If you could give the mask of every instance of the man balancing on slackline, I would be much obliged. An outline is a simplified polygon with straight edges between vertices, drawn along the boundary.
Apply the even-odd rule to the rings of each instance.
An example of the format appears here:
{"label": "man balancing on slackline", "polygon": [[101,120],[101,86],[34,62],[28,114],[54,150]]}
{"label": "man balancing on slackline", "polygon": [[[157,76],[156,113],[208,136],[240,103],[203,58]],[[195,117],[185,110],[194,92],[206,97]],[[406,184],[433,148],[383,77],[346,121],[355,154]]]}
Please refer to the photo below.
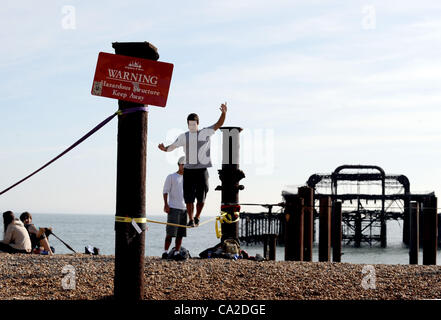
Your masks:
{"label": "man balancing on slackline", "polygon": [[[220,106],[221,114],[218,121],[214,125],[198,130],[199,118],[197,114],[193,113],[188,115],[187,120],[189,131],[182,134],[170,145],[165,147],[163,143],[158,145],[159,149],[166,152],[170,152],[179,147],[183,147],[185,154],[185,160],[183,178],[183,186],[184,200],[186,204],[189,221],[187,225],[193,227],[198,226],[201,213],[204,206],[206,195],[209,189],[208,176],[207,168],[212,166],[210,156],[210,138],[223,124],[225,120],[227,109],[226,102]],[[194,204],[195,198],[197,199],[196,210],[196,214],[193,219],[194,209]]]}

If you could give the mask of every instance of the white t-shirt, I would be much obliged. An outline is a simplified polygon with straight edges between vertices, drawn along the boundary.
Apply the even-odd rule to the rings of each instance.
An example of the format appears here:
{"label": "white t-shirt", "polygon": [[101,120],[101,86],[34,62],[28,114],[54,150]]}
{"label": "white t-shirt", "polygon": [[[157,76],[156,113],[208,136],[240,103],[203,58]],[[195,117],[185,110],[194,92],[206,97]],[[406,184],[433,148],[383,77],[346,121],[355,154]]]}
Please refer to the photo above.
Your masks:
{"label": "white t-shirt", "polygon": [[186,207],[183,196],[183,176],[175,172],[175,173],[168,175],[165,181],[163,190],[163,194],[168,194],[168,201],[169,207],[177,209],[185,210]]}
{"label": "white t-shirt", "polygon": [[214,126],[216,125],[212,125],[212,126],[204,128],[195,132],[190,132],[188,131],[178,136],[174,143],[170,145],[170,150],[174,150],[175,148],[182,147],[184,148],[185,156],[185,161],[184,168],[189,169],[197,169],[213,167],[212,166],[210,154],[210,140],[211,136],[215,133]]}

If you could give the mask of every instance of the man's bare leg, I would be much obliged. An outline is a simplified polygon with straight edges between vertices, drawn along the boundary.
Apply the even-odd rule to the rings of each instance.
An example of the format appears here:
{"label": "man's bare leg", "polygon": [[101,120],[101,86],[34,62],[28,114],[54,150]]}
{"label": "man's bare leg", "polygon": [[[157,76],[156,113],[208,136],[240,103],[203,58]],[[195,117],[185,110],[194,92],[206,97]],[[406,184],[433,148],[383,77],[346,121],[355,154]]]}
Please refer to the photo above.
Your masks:
{"label": "man's bare leg", "polygon": [[194,219],[193,218],[194,204],[192,203],[186,203],[187,210],[188,216],[190,221]]}
{"label": "man's bare leg", "polygon": [[181,247],[182,241],[183,238],[181,237],[176,237],[175,241],[175,245],[176,251],[179,251]]}
{"label": "man's bare leg", "polygon": [[168,251],[168,250],[170,246],[172,241],[172,237],[170,236],[166,236],[164,246],[164,251]]}
{"label": "man's bare leg", "polygon": [[195,217],[199,219],[203,208],[204,206],[204,202],[199,203],[199,201],[196,206],[196,215]]}
{"label": "man's bare leg", "polygon": [[53,253],[51,249],[48,241],[47,238],[43,238],[45,239],[40,240],[40,246],[43,246],[44,250],[47,251],[48,251],[49,255],[52,255]]}
{"label": "man's bare leg", "polygon": [[[47,238],[46,237],[42,239],[41,239],[39,243],[44,249],[44,250],[49,252],[49,255],[52,255],[53,253],[51,249]],[[37,233],[37,238],[41,238],[45,232],[45,228],[39,228],[39,231]]]}

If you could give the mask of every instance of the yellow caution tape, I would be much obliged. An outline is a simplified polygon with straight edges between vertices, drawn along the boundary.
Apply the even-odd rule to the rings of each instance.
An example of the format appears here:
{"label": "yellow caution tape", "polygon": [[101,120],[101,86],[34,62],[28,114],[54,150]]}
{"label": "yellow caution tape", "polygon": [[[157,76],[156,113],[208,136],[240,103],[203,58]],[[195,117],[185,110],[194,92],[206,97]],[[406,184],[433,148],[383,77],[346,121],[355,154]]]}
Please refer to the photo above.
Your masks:
{"label": "yellow caution tape", "polygon": [[221,223],[225,222],[229,224],[238,222],[240,219],[240,212],[234,212],[234,216],[238,217],[235,220],[227,218],[229,216],[227,212],[225,212],[221,211],[221,216],[222,218]]}
{"label": "yellow caution tape", "polygon": [[218,239],[221,238],[222,234],[221,229],[221,224],[222,224],[227,213],[223,212],[220,216],[216,217],[215,227],[216,235],[216,236]]}
{"label": "yellow caution tape", "polygon": [[238,222],[240,219],[240,212],[234,212],[234,216],[236,216],[236,219],[233,220],[233,219],[228,218],[229,216],[227,212],[221,211],[221,215],[217,217],[216,218],[215,229],[217,238],[221,238],[222,236],[221,224],[224,223],[224,222],[229,224]]}
{"label": "yellow caution tape", "polygon": [[137,223],[146,223],[147,221],[148,220],[144,217],[145,218],[135,218],[129,217],[115,216],[115,221],[117,222],[128,223],[132,223],[130,222],[135,221]]}

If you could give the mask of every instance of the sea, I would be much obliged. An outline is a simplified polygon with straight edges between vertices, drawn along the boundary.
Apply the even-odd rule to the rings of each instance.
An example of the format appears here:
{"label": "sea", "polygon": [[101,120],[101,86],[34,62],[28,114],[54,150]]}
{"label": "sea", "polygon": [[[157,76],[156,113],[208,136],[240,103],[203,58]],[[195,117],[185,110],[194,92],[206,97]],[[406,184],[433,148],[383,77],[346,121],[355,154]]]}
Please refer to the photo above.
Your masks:
{"label": "sea", "polygon": [[[38,227],[52,227],[55,234],[79,253],[84,253],[86,246],[99,248],[100,255],[114,255],[115,247],[114,215],[59,214],[33,213],[33,223]],[[402,221],[389,220],[387,224],[387,248],[382,248],[378,245],[364,245],[360,248],[355,248],[350,245],[342,245],[342,262],[362,264],[409,264],[409,249],[402,244]],[[218,244],[220,240],[216,236],[214,220],[204,224],[202,223],[214,217],[201,217],[201,227],[187,229],[187,236],[183,241],[182,246],[189,250],[192,257],[199,257],[199,253]],[[148,222],[147,227],[145,249],[145,256],[160,257],[164,251],[165,225]],[[51,235],[49,239],[50,243],[55,249],[55,254],[67,254],[72,253],[64,244]],[[249,245],[241,244],[241,249],[247,251],[250,256],[263,255],[263,246],[258,244]],[[160,215],[147,215],[147,219],[162,222],[166,222],[166,214]],[[278,246],[276,252],[276,260],[284,261],[284,246]],[[318,243],[316,238],[313,250],[313,261],[318,261]],[[438,250],[437,263],[441,264],[441,250]],[[420,249],[419,262],[422,263],[422,249]],[[170,248],[174,246],[174,239]]]}

